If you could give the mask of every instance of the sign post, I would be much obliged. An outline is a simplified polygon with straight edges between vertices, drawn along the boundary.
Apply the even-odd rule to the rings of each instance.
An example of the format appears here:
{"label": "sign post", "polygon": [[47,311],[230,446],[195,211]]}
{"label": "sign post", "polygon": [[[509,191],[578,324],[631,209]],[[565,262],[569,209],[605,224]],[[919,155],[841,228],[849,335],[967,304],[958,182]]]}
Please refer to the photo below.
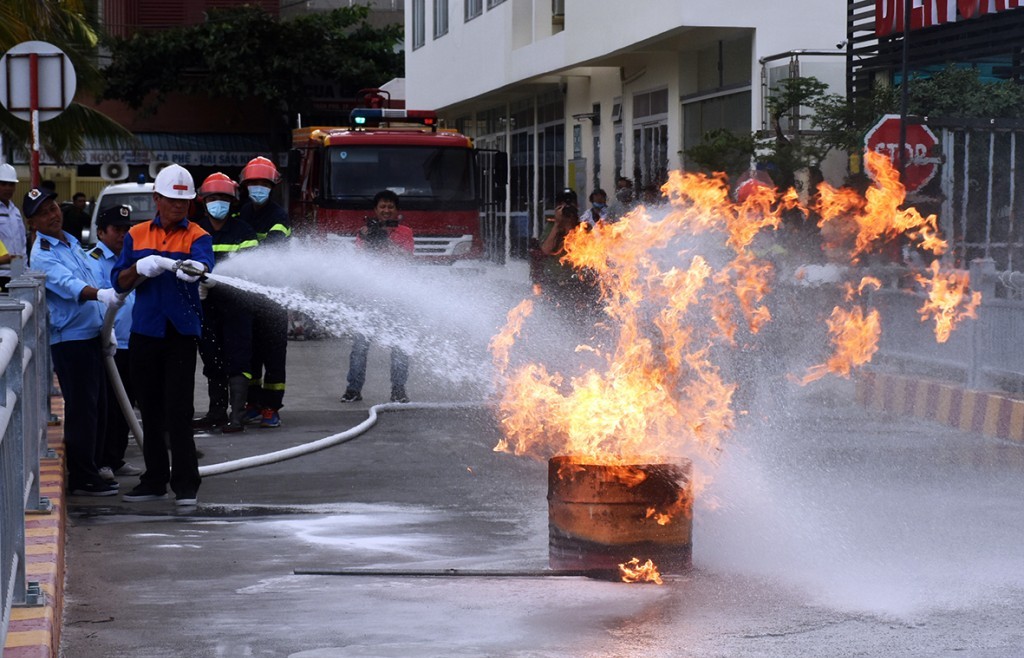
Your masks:
{"label": "sign post", "polygon": [[30,123],[31,137],[31,167],[33,188],[39,184],[40,131],[39,124],[57,116],[67,108],[73,100],[77,84],[74,68],[66,54],[54,45],[40,41],[27,41],[14,46],[0,58],[0,103],[15,116]]}
{"label": "sign post", "polygon": [[903,161],[902,181],[908,192],[916,191],[924,187],[937,173],[939,158],[933,157],[932,152],[938,144],[938,140],[934,133],[926,126],[918,124],[905,124],[898,114],[887,114],[869,130],[865,137],[865,149],[886,155],[897,169]]}

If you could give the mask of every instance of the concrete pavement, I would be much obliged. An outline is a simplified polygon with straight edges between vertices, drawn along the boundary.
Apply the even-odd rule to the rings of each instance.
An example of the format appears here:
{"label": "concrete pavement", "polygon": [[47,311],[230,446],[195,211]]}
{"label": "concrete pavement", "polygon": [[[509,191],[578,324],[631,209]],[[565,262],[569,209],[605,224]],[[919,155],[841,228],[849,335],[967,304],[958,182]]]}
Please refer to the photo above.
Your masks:
{"label": "concrete pavement", "polygon": [[[710,487],[697,500],[693,571],[668,577],[665,586],[620,584],[579,578],[536,577],[547,565],[546,465],[492,452],[500,433],[488,408],[407,408],[384,414],[369,432],[341,446],[292,461],[206,479],[195,509],[176,510],[170,501],[129,505],[113,499],[71,500],[62,654],[71,657],[285,656],[299,658],[358,656],[941,656],[1019,656],[1024,644],[1018,621],[1024,610],[1024,567],[1019,558],[1023,446],[898,416],[864,411],[856,405],[853,384],[835,380],[771,392],[784,401],[743,418]],[[329,368],[347,355],[347,340],[291,342],[289,388],[282,429],[198,438],[205,464],[293,445],[340,431],[365,419],[367,406],[386,399],[386,353],[371,351],[370,378],[362,406],[340,405],[341,369]],[[458,391],[418,377],[414,372],[409,392],[416,401],[474,400],[475,391]],[[493,569],[525,573],[524,577],[403,577],[385,573],[398,570]],[[297,570],[378,571],[368,576],[298,575]]]}

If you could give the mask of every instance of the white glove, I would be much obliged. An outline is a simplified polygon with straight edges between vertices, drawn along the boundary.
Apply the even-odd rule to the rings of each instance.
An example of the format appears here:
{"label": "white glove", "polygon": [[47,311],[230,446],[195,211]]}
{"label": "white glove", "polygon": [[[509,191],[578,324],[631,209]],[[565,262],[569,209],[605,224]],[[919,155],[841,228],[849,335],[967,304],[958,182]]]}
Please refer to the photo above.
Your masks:
{"label": "white glove", "polygon": [[[199,275],[192,275],[187,273],[183,268],[179,267],[175,272],[178,279],[179,279],[188,283],[195,283],[202,277]],[[206,267],[201,263],[197,261],[189,259],[182,262],[181,265],[192,269],[201,271],[205,273]]]}
{"label": "white glove", "polygon": [[117,292],[111,288],[103,288],[97,290],[97,300],[101,302],[107,307],[119,308],[123,306],[125,302],[125,296]]}
{"label": "white glove", "polygon": [[202,301],[207,299],[208,293],[210,287],[205,281],[200,283],[198,293],[199,299]]}
{"label": "white glove", "polygon": [[143,258],[136,262],[136,269],[139,275],[150,278],[160,275],[163,271],[171,271],[175,264],[175,260],[159,255],[153,254]]}
{"label": "white glove", "polygon": [[114,357],[118,349],[116,336],[112,328],[111,331],[103,342],[103,352],[105,357]]}

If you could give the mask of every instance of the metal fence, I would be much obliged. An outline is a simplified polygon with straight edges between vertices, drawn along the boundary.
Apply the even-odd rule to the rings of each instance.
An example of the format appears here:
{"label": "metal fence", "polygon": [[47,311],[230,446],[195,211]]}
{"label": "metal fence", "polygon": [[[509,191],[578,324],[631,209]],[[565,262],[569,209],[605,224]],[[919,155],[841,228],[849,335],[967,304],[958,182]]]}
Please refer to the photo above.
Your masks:
{"label": "metal fence", "polygon": [[880,311],[883,329],[876,361],[897,367],[901,370],[920,373],[957,381],[972,389],[995,389],[1013,393],[1024,392],[1024,273],[996,269],[996,263],[990,259],[975,259],[970,266],[970,289],[983,294],[974,319],[964,318],[945,343],[938,343],[935,338],[933,322],[922,321],[919,311],[924,300],[924,293],[889,287],[873,292],[869,304]]}
{"label": "metal fence", "polygon": [[21,272],[8,285],[8,293],[0,295],[0,607],[0,644],[6,639],[13,606],[42,605],[42,596],[38,583],[28,582],[26,575],[26,546],[25,513],[50,511],[50,501],[40,496],[40,459],[54,457],[47,450],[46,430],[49,418],[49,398],[51,369],[45,297],[44,276],[33,272]]}

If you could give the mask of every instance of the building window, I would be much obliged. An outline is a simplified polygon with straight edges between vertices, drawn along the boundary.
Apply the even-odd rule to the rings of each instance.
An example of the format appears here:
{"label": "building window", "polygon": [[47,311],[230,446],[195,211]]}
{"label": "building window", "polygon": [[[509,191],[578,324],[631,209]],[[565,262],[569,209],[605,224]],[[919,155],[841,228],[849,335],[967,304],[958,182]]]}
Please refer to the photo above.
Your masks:
{"label": "building window", "polygon": [[413,50],[420,48],[425,44],[425,0],[412,0],[412,46]]}
{"label": "building window", "polygon": [[487,8],[490,9],[495,7],[501,4],[506,1],[504,0],[487,0]]}
{"label": "building window", "polygon": [[633,170],[635,186],[641,188],[652,185],[659,187],[667,181],[668,167],[668,89],[662,89],[633,95]]}
{"label": "building window", "polygon": [[465,0],[465,21],[469,21],[481,15],[483,11],[483,0]]}
{"label": "building window", "polygon": [[434,38],[436,39],[445,35],[448,31],[448,20],[449,16],[448,5],[448,0],[434,0]]}

